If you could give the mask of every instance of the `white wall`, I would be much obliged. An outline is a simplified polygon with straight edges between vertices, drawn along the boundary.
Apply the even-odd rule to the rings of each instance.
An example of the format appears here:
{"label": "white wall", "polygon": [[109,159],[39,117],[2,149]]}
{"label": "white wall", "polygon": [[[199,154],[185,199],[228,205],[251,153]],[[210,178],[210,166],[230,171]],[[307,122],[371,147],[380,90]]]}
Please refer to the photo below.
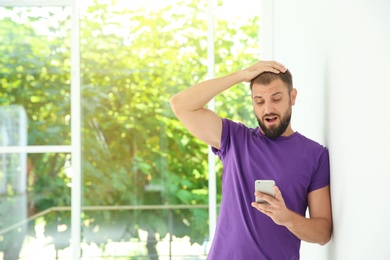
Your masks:
{"label": "white wall", "polygon": [[312,0],[274,0],[274,49],[275,59],[285,63],[293,73],[295,86],[299,91],[297,104],[294,108],[293,123],[294,129],[328,146],[330,151],[331,163],[331,184],[334,222],[334,235],[331,242],[325,247],[303,243],[301,253],[302,259],[390,259],[390,75],[390,0],[330,0],[326,1]]}

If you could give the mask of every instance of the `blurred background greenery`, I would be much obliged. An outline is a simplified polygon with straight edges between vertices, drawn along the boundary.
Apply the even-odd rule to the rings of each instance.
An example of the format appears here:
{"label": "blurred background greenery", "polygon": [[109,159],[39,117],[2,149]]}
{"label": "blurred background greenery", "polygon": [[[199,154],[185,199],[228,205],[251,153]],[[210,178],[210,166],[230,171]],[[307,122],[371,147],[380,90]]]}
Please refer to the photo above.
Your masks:
{"label": "blurred background greenery", "polygon": [[[169,99],[175,93],[207,78],[207,0],[175,1],[153,7],[131,1],[96,1],[82,6],[80,17],[81,73],[83,206],[163,205],[185,205],[192,206],[208,204],[208,147],[191,136],[175,118],[169,106]],[[0,106],[23,105],[28,119],[28,145],[71,145],[70,122],[70,74],[71,70],[70,51],[71,38],[70,23],[71,11],[69,7],[0,7],[0,12],[4,13],[0,19]],[[169,234],[178,238],[189,237],[192,243],[201,243],[208,240],[208,212],[204,208],[186,209],[179,208],[173,210],[83,211],[83,242],[96,244],[103,250],[109,241],[140,240],[139,231],[143,230],[149,233],[145,252],[151,257],[158,254],[155,248],[159,239]],[[250,13],[238,13],[230,9],[228,1],[219,0],[215,8],[215,76],[221,76],[249,65],[259,59],[259,17]],[[64,153],[39,153],[28,155],[28,217],[52,207],[71,205],[70,187],[72,180],[68,169],[71,162],[71,155]],[[223,117],[228,117],[251,125],[255,124],[247,85],[241,84],[216,98],[216,110]],[[63,211],[55,214],[50,214],[29,223],[26,236],[36,236],[37,220],[44,225],[45,235],[52,237],[57,250],[69,247],[70,229],[70,212]],[[221,164],[217,162],[218,190],[220,195]],[[0,251],[5,251],[7,246],[7,236],[2,236]],[[66,227],[60,236],[58,226]],[[10,192],[1,196],[12,197],[14,193]],[[134,256],[144,253],[134,250]]]}

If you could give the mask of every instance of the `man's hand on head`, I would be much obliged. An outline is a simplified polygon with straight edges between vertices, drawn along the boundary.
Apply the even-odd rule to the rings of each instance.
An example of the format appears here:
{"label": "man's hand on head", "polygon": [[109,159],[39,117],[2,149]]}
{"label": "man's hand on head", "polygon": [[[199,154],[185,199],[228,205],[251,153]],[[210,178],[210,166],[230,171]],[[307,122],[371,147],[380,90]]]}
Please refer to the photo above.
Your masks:
{"label": "man's hand on head", "polygon": [[243,81],[249,82],[254,78],[264,72],[280,73],[280,72],[284,73],[287,69],[284,65],[275,61],[260,61],[242,70],[243,74]]}

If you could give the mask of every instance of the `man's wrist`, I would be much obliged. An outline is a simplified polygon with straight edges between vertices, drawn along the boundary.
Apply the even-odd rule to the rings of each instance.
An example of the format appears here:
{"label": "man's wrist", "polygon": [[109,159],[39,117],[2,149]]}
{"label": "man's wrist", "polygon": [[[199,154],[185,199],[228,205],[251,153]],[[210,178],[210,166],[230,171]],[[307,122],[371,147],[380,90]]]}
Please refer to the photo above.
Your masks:
{"label": "man's wrist", "polygon": [[230,74],[233,78],[234,76],[234,82],[235,80],[236,84],[244,82],[249,82],[246,79],[246,72],[243,70],[239,70],[241,71],[232,72],[234,73]]}
{"label": "man's wrist", "polygon": [[293,230],[296,222],[295,221],[295,220],[297,216],[297,214],[290,210],[288,210],[288,215],[286,219],[286,222],[284,224],[285,227],[291,230],[292,228]]}

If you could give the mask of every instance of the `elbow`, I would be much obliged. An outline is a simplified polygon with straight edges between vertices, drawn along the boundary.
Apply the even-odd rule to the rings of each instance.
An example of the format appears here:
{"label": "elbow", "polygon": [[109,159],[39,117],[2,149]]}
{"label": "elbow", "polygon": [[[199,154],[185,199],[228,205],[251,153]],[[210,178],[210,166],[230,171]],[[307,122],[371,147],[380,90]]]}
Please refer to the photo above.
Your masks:
{"label": "elbow", "polygon": [[176,117],[180,119],[180,116],[186,113],[189,109],[187,106],[186,101],[181,98],[180,93],[175,95],[170,98],[170,105],[173,112],[176,116]]}
{"label": "elbow", "polygon": [[319,245],[323,246],[325,245],[331,240],[332,236],[332,232],[330,230],[330,232],[323,236],[323,238],[319,241],[318,242]]}
{"label": "elbow", "polygon": [[333,222],[331,217],[329,220],[325,219],[325,221],[322,232],[320,233],[322,234],[320,237],[318,242],[317,243],[322,246],[326,245],[331,239],[332,238],[333,230]]}
{"label": "elbow", "polygon": [[324,246],[331,240],[331,237],[328,238],[323,240],[319,242],[319,245]]}
{"label": "elbow", "polygon": [[170,100],[170,104],[171,108],[175,115],[177,115],[178,111],[178,100],[177,95],[173,95],[175,96],[172,96]]}
{"label": "elbow", "polygon": [[169,102],[171,106],[172,111],[176,114],[175,111],[176,111],[177,103],[177,98],[175,94],[174,96],[172,96]]}

